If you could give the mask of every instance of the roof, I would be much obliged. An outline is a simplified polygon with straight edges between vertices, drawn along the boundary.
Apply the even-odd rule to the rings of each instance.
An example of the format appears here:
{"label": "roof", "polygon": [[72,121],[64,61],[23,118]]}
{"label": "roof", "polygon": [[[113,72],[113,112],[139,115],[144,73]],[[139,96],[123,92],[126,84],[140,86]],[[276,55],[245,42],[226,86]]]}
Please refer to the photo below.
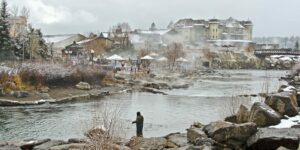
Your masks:
{"label": "roof", "polygon": [[154,31],[146,30],[142,30],[137,33],[144,34],[156,34],[163,35],[170,31],[170,29],[162,29],[158,30],[152,30]]}
{"label": "roof", "polygon": [[69,38],[70,37],[74,36],[72,35],[47,35],[42,38],[47,42],[45,43],[54,43],[62,41]]}
{"label": "roof", "polygon": [[210,19],[209,22],[219,22],[219,20],[217,19]]}
{"label": "roof", "polygon": [[73,34],[71,35],[66,35],[67,38],[61,38],[64,40],[58,39],[60,40],[52,43],[54,43],[53,47],[60,48],[64,48],[69,45],[71,45],[74,41],[76,42],[81,41],[85,39],[86,39],[86,37],[80,34]]}
{"label": "roof", "polygon": [[75,42],[65,47],[65,49],[72,48],[82,48],[82,46],[81,46]]}
{"label": "roof", "polygon": [[95,39],[96,38],[92,39],[87,39],[77,42],[77,44],[84,44],[91,41]]}
{"label": "roof", "polygon": [[109,33],[107,32],[101,32],[99,36],[99,37],[108,38],[109,38]]}
{"label": "roof", "polygon": [[123,60],[125,59],[120,56],[115,54],[107,58],[109,60],[115,60],[117,61],[120,60],[118,61]]}
{"label": "roof", "polygon": [[207,40],[210,42],[226,42],[239,43],[253,43],[253,41],[247,40],[234,40],[228,39],[226,40]]}
{"label": "roof", "polygon": [[140,59],[145,60],[153,60],[155,58],[150,57],[152,56],[147,55],[143,57]]}

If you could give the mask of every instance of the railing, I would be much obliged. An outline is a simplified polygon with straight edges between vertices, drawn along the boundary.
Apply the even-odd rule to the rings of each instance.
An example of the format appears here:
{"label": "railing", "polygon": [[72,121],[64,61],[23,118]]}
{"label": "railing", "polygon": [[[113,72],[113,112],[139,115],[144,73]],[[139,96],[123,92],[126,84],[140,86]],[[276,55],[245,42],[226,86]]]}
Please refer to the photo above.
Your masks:
{"label": "railing", "polygon": [[258,49],[260,50],[255,50],[254,55],[259,56],[263,56],[278,55],[300,55],[300,51],[299,50],[285,49]]}

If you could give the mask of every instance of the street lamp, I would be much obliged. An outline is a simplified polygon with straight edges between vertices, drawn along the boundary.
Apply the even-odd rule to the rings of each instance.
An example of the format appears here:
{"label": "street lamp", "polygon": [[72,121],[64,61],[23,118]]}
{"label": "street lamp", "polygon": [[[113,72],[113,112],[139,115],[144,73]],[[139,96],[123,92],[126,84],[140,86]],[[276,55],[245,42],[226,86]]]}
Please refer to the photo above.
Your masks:
{"label": "street lamp", "polygon": [[93,61],[94,53],[95,53],[93,49],[91,49],[90,53],[91,51],[91,57],[92,63],[93,65]]}

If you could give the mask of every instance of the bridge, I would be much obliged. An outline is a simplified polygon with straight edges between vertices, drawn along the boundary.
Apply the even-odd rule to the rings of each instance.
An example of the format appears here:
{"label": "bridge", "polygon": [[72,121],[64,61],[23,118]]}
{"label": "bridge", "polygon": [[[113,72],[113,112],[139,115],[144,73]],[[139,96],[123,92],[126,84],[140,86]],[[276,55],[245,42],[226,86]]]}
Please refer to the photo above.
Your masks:
{"label": "bridge", "polygon": [[300,50],[284,49],[259,49],[254,51],[254,55],[258,57],[266,57],[272,55],[300,55]]}

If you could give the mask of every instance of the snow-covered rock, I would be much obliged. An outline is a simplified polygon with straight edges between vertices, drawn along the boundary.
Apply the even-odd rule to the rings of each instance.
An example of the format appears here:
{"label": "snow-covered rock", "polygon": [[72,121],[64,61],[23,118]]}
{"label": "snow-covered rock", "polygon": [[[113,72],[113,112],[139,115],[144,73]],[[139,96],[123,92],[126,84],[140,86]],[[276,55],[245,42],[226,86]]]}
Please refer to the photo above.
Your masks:
{"label": "snow-covered rock", "polygon": [[77,84],[76,87],[77,88],[83,90],[90,90],[91,88],[90,84],[85,82],[81,82]]}

